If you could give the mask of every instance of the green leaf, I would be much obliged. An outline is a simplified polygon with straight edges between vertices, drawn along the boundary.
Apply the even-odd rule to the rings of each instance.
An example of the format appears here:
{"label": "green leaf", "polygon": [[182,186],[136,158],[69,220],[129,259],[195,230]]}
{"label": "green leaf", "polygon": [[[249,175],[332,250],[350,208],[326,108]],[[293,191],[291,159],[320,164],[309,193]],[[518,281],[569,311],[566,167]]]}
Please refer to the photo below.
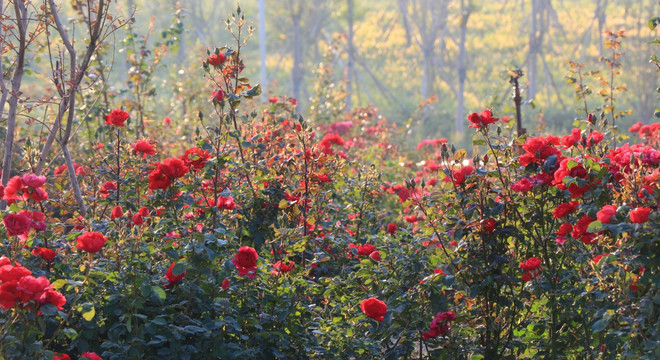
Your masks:
{"label": "green leaf", "polygon": [[587,232],[591,233],[595,233],[599,231],[603,228],[603,224],[599,221],[595,221],[591,223],[590,223],[587,229]]}
{"label": "green leaf", "polygon": [[93,307],[91,307],[89,311],[83,313],[82,315],[85,320],[90,321],[92,320],[95,315],[95,308]]}
{"label": "green leaf", "polygon": [[160,299],[162,301],[164,301],[166,298],[166,294],[164,290],[160,287],[156,286],[151,288],[153,289],[153,290],[157,295]]}
{"label": "green leaf", "polygon": [[174,276],[178,276],[184,273],[185,271],[185,267],[183,263],[178,263],[173,267],[172,272]]}
{"label": "green leaf", "polygon": [[592,331],[597,333],[605,329],[606,328],[608,324],[608,320],[604,319],[601,319],[597,321],[592,325]]}
{"label": "green leaf", "polygon": [[57,314],[57,308],[55,305],[48,303],[42,306],[41,306],[39,310],[46,316],[53,316]]}

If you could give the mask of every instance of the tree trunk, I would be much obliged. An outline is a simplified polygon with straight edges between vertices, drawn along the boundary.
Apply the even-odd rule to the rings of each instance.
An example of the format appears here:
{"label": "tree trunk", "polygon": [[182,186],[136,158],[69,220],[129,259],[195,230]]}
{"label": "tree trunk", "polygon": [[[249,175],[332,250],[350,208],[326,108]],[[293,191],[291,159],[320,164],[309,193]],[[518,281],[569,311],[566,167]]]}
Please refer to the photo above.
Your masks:
{"label": "tree trunk", "polygon": [[529,36],[528,68],[527,74],[529,81],[527,94],[527,98],[532,100],[535,99],[537,91],[537,63],[538,47],[539,47],[537,34],[538,30],[539,0],[532,0],[531,3],[530,31]]}
{"label": "tree trunk", "polygon": [[465,120],[465,106],[464,101],[465,83],[467,78],[466,74],[467,66],[466,36],[467,30],[467,24],[471,10],[465,6],[465,0],[461,0],[461,9],[460,7],[461,14],[460,33],[459,48],[458,71],[457,108],[455,126],[455,130],[459,133],[463,133]]}
{"label": "tree trunk", "polygon": [[301,8],[303,5],[299,3],[299,7],[297,11],[292,13],[291,21],[292,19],[293,43],[293,66],[291,74],[292,95],[296,99],[300,101],[301,89],[301,85],[304,78],[303,67],[303,47],[302,40],[301,17],[302,13]]}
{"label": "tree trunk", "polygon": [[264,102],[267,96],[267,86],[268,86],[266,61],[267,57],[266,39],[265,24],[265,0],[259,0],[258,6],[259,20],[259,40],[260,62],[260,78],[262,93],[261,97]]}
{"label": "tree trunk", "polygon": [[18,38],[19,43],[15,69],[11,84],[12,88],[8,103],[9,107],[7,118],[7,131],[5,141],[5,150],[2,167],[2,175],[1,180],[3,186],[6,186],[11,174],[14,139],[14,135],[16,126],[16,114],[24,70],[24,64],[26,48],[26,43],[27,23],[28,17],[26,5],[21,1],[14,1],[14,7],[18,30],[19,35]]}
{"label": "tree trunk", "polygon": [[353,89],[352,88],[352,83],[355,65],[354,64],[354,16],[353,12],[354,8],[353,0],[347,0],[347,4],[348,30],[347,40],[348,50],[348,58],[346,70],[346,89],[347,95],[345,101],[345,108],[346,112],[350,112],[352,108],[352,101],[351,103]]}

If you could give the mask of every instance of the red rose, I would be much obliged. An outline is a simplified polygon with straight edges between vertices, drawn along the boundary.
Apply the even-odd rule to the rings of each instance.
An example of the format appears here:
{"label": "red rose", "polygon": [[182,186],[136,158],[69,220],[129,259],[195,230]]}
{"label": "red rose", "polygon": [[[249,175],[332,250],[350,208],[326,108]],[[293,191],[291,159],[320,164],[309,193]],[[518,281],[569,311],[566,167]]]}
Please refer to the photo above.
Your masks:
{"label": "red rose", "polygon": [[187,167],[191,166],[197,171],[203,169],[207,161],[210,159],[211,155],[208,151],[194,147],[186,150],[184,155],[180,157],[185,163]]}
{"label": "red rose", "polygon": [[144,224],[145,221],[143,217],[140,213],[137,213],[133,215],[132,220],[133,223],[138,226]]}
{"label": "red rose", "polygon": [[361,311],[369,317],[375,320],[380,321],[384,321],[384,316],[387,311],[387,306],[384,302],[372,297],[371,298],[365,299],[361,302]]}
{"label": "red rose", "polygon": [[370,254],[369,253],[369,257],[373,260],[377,262],[380,262],[382,260],[381,255],[381,253],[379,251],[375,251]]}
{"label": "red rose", "polygon": [[630,211],[630,220],[634,223],[643,223],[647,221],[648,221],[651,210],[650,208],[639,207]]}
{"label": "red rose", "polygon": [[226,57],[224,53],[219,53],[217,54],[213,54],[207,57],[207,62],[211,65],[215,67],[216,67],[224,63],[226,59]]}
{"label": "red rose", "polygon": [[468,116],[468,120],[473,124],[468,127],[470,128],[479,128],[484,127],[495,122],[500,119],[493,117],[490,110],[484,110],[481,114],[473,113]]}
{"label": "red rose", "polygon": [[40,247],[32,250],[32,254],[36,256],[38,256],[47,261],[51,261],[52,260],[56,257],[57,253],[54,251],[50,249],[44,247]]}
{"label": "red rose", "polygon": [[185,164],[181,159],[175,158],[168,158],[163,161],[162,164],[158,164],[158,166],[164,174],[171,178],[180,178],[184,176],[188,171],[188,169]]}
{"label": "red rose", "polygon": [[221,288],[224,290],[226,290],[228,287],[229,289],[230,283],[228,279],[224,279],[221,284]]}
{"label": "red rose", "polygon": [[289,263],[288,264],[284,263],[283,264],[281,260],[277,262],[273,265],[274,269],[282,273],[287,273],[294,269],[295,264],[293,261],[289,261]]}
{"label": "red rose", "polygon": [[579,203],[576,201],[571,201],[571,202],[559,204],[555,209],[553,212],[553,216],[556,218],[561,218],[577,210],[577,207]]}
{"label": "red rose", "polygon": [[397,225],[393,223],[389,223],[387,227],[387,232],[392,235],[398,230]]}
{"label": "red rose", "polygon": [[66,304],[66,298],[59,292],[52,289],[49,289],[45,292],[37,299],[40,304],[44,304],[48,303],[56,306],[58,310],[62,310],[64,305]]}
{"label": "red rose", "polygon": [[115,191],[117,190],[117,186],[116,182],[106,181],[102,186],[99,192],[103,198],[107,198],[110,194],[110,191]]}
{"label": "red rose", "polygon": [[53,360],[71,360],[71,358],[66,354],[65,354],[58,355],[54,355]]}
{"label": "red rose", "polygon": [[495,229],[497,225],[497,223],[494,219],[490,218],[482,221],[481,225],[482,227],[482,231],[486,233],[492,233]]}
{"label": "red rose", "polygon": [[124,122],[129,118],[129,114],[120,109],[114,109],[106,116],[105,121],[106,124],[115,126],[122,127],[124,126]]}
{"label": "red rose", "polygon": [[81,357],[85,357],[91,360],[103,360],[102,358],[95,353],[93,352],[86,352],[81,354]]}
{"label": "red rose", "polygon": [[37,188],[42,186],[46,183],[46,179],[47,180],[45,176],[38,176],[34,174],[25,174],[21,179],[22,182],[25,186],[33,188]]}
{"label": "red rose", "polygon": [[10,309],[15,306],[17,298],[16,293],[17,281],[10,282],[5,282],[0,285],[0,308],[6,310]]}
{"label": "red rose", "polygon": [[151,172],[150,172],[148,176],[149,184],[149,189],[153,190],[160,189],[167,189],[171,185],[171,181],[169,177],[162,171],[160,167],[158,167]]}
{"label": "red rose", "polygon": [[267,100],[271,103],[273,103],[273,104],[278,102],[279,98],[274,96],[275,97],[271,97]]}
{"label": "red rose", "polygon": [[8,236],[14,236],[27,235],[27,234],[31,228],[32,220],[27,216],[23,214],[7,214],[3,219],[3,223],[7,230]]}
{"label": "red rose", "polygon": [[597,212],[597,220],[604,224],[608,224],[610,223],[612,218],[616,216],[616,207],[612,205],[605,205],[601,210]]}
{"label": "red rose", "polygon": [[561,236],[565,236],[569,234],[572,231],[573,227],[570,223],[563,223],[559,228],[557,232],[557,235]]}
{"label": "red rose", "polygon": [[176,283],[183,279],[184,275],[185,276],[186,272],[185,270],[180,274],[179,275],[175,275],[173,274],[173,270],[175,266],[177,263],[175,262],[174,261],[168,269],[165,276],[169,283],[172,284]]}
{"label": "red rose", "polygon": [[163,120],[163,125],[170,125],[172,121],[170,117],[168,116],[166,116]]}
{"label": "red rose", "polygon": [[101,249],[108,239],[104,235],[98,232],[87,232],[77,237],[77,244],[76,248],[85,251],[89,253],[95,253],[101,250]]}
{"label": "red rose", "polygon": [[19,280],[16,289],[17,293],[16,294],[18,299],[22,302],[28,302],[32,300],[37,300],[47,291],[51,289],[51,285],[48,279],[44,276],[37,278],[33,276],[29,275],[24,277]]}
{"label": "red rose", "polygon": [[443,336],[451,332],[449,328],[449,322],[456,320],[456,315],[453,311],[444,312],[438,313],[432,321],[429,327],[429,332],[423,332],[422,335],[423,339],[427,339],[439,336]]}
{"label": "red rose", "polygon": [[245,246],[239,247],[239,249],[232,262],[238,270],[240,276],[247,276],[252,279],[255,277],[255,273],[257,266],[258,255],[255,249],[251,247]]}
{"label": "red rose", "polygon": [[535,185],[534,183],[527,178],[522,178],[522,179],[511,185],[511,190],[515,192],[525,193],[531,190]]}
{"label": "red rose", "polygon": [[369,255],[376,250],[375,246],[374,246],[370,244],[359,245],[349,244],[349,247],[357,249],[357,255],[369,256],[367,255]]}
{"label": "red rose", "polygon": [[[466,177],[474,172],[474,167],[470,166],[472,165],[467,165],[467,166],[460,168],[462,169],[454,170],[453,172],[453,176],[454,180],[453,182],[455,186],[459,186],[463,184],[465,181]],[[447,177],[448,181],[450,180]]]}
{"label": "red rose", "polygon": [[212,98],[213,102],[219,102],[217,103],[224,101],[225,97],[225,94],[223,90],[222,89],[218,89],[212,93]]}
{"label": "red rose", "polygon": [[121,217],[124,215],[123,210],[121,206],[117,205],[112,209],[111,216],[111,220],[113,220]]}
{"label": "red rose", "polygon": [[542,270],[541,265],[542,260],[540,258],[532,257],[525,262],[520,264],[520,267],[524,272],[522,276],[523,281],[527,282],[533,279],[540,274],[540,270]]}
{"label": "red rose", "polygon": [[149,141],[145,140],[138,140],[133,146],[132,144],[133,151],[136,153],[141,153],[141,154],[143,158],[147,156],[148,155],[154,155],[155,151],[154,147]]}

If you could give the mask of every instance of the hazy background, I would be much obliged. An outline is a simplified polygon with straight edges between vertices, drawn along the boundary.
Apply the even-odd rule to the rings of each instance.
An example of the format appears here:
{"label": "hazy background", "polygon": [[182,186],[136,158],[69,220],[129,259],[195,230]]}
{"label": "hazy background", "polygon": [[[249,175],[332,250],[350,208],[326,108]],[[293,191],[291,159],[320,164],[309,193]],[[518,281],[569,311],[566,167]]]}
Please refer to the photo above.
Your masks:
{"label": "hazy background", "polygon": [[[337,94],[348,94],[346,108],[374,104],[388,120],[404,123],[414,113],[417,120],[412,138],[440,136],[459,142],[465,140],[466,114],[492,106],[499,115],[512,114],[511,89],[507,72],[520,67],[526,76],[522,77],[525,125],[531,132],[543,127],[550,132],[569,129],[580,110],[573,86],[566,81],[568,59],[583,63],[585,71],[596,70],[609,78],[609,69],[598,58],[612,54],[604,45],[604,30],[626,30],[622,71],[615,81],[615,86],[625,86],[627,93],[617,96],[617,111],[632,109],[633,113],[621,122],[622,129],[639,120],[649,123],[658,104],[656,69],[647,61],[657,46],[647,44],[657,36],[645,23],[660,11],[655,0],[295,0],[243,0],[240,5],[255,30],[245,50],[246,74],[253,83],[262,83],[266,96],[285,95],[298,99],[302,114],[310,114],[310,99],[331,88]],[[152,33],[147,41],[153,44],[161,40],[161,32],[169,28],[178,9],[183,31],[176,44],[163,55],[153,77],[158,91],[167,91],[175,81],[202,79],[201,62],[208,50],[232,42],[223,22],[236,6],[236,1],[224,0],[143,1],[124,0],[117,3],[125,14],[136,8],[133,28],[117,32],[114,41],[114,63],[108,81],[120,91],[130,70],[121,38],[131,31],[143,37],[153,17]],[[589,107],[602,104],[597,76],[586,80],[594,90]],[[175,103],[153,109],[152,116],[174,115]],[[439,99],[422,112],[416,112],[421,102],[434,95]],[[265,37],[260,37],[260,28],[265,29]],[[319,76],[326,81],[319,85]],[[181,111],[194,113],[192,108]]]}

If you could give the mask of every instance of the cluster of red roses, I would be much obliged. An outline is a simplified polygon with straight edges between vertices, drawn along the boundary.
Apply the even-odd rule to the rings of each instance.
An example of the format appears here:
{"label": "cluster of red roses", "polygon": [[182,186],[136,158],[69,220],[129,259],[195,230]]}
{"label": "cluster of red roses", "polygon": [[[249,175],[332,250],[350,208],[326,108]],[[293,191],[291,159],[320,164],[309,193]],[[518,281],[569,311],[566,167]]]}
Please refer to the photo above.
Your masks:
{"label": "cluster of red roses", "polygon": [[[98,360],[103,360],[100,356],[93,352],[85,352],[80,354],[81,358],[81,359]],[[53,356],[53,360],[71,360],[70,356],[66,354],[62,354],[60,355],[55,355]]]}
{"label": "cluster of red roses", "polygon": [[[373,260],[377,262],[382,260],[380,252],[376,250],[375,246],[370,244],[356,245],[351,243],[349,246],[350,249],[355,249],[356,255],[361,256],[367,256]],[[349,252],[349,257],[351,254]],[[395,224],[390,224],[393,225]]]}
{"label": "cluster of red roses", "polygon": [[0,194],[4,200],[6,200],[9,205],[18,201],[27,201],[31,199],[36,202],[40,202],[48,199],[48,193],[42,188],[46,181],[46,177],[33,174],[28,174],[21,176],[13,176],[8,182],[6,187],[0,186]]}
{"label": "cluster of red roses", "polygon": [[426,340],[432,338],[445,335],[451,332],[449,327],[450,323],[456,319],[456,314],[452,311],[445,312],[441,312],[437,313],[429,326],[429,332],[422,332],[422,338]]}
{"label": "cluster of red roses", "polygon": [[523,281],[527,282],[537,277],[542,269],[541,265],[542,261],[540,258],[532,257],[520,264],[520,267],[523,271],[522,277]]}
{"label": "cluster of red roses", "polygon": [[53,290],[49,280],[45,276],[37,277],[32,276],[32,272],[17,262],[12,265],[11,260],[4,256],[0,258],[0,307],[5,310],[12,309],[18,302],[23,308],[27,308],[33,305],[37,309],[46,304],[52,304],[60,311],[66,303],[66,299],[60,292]]}
{"label": "cluster of red roses", "polygon": [[17,236],[23,240],[27,239],[30,230],[33,229],[37,231],[44,231],[47,227],[45,220],[45,214],[40,211],[21,210],[17,213],[11,213],[6,215],[3,219],[3,223],[7,231],[8,236]]}

